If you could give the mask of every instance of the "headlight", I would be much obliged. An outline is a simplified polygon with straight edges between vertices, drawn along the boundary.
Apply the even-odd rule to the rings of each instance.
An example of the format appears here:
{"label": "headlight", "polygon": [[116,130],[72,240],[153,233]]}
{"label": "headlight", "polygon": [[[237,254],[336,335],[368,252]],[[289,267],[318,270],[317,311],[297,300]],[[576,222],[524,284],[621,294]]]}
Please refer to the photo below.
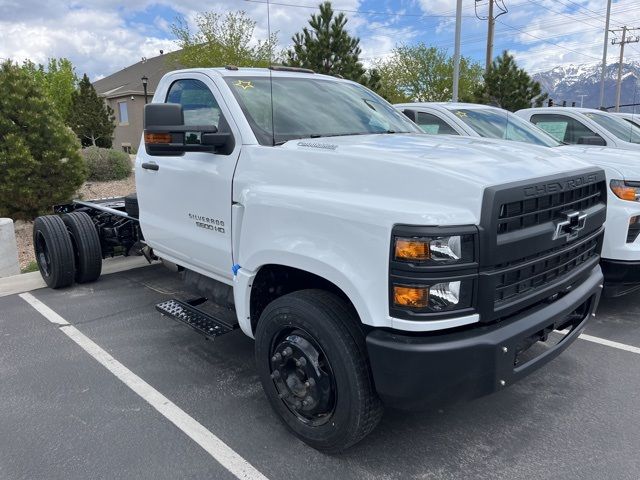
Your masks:
{"label": "headlight", "polygon": [[450,227],[397,225],[393,228],[390,249],[389,308],[391,317],[404,319],[429,321],[460,315],[470,314],[474,312],[478,270],[478,229],[474,226],[454,226]]}
{"label": "headlight", "polygon": [[614,194],[619,198],[624,200],[633,201],[640,201],[640,182],[632,182],[620,180],[612,180],[610,183],[610,187]]}
{"label": "headlight", "polygon": [[436,313],[459,309],[468,308],[471,306],[471,296],[473,285],[471,281],[464,280],[462,281],[453,281],[441,282],[431,285],[393,285],[393,296],[394,306],[398,308],[404,308],[425,313]]}
{"label": "headlight", "polygon": [[474,261],[474,252],[473,235],[453,235],[451,236],[415,237],[395,237],[394,250],[394,260],[401,262],[405,262],[421,264],[444,264],[469,263]]}

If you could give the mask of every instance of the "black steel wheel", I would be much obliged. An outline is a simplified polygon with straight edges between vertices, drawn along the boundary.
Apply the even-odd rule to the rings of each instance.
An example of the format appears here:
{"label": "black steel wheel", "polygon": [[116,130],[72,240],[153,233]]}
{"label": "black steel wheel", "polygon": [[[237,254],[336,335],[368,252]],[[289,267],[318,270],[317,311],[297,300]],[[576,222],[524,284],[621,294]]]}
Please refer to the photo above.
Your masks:
{"label": "black steel wheel", "polygon": [[75,273],[75,281],[78,283],[85,283],[94,281],[98,279],[101,273],[102,263],[102,253],[100,239],[95,226],[89,215],[83,212],[75,212],[62,215],[62,219],[68,231],[73,247],[76,268]]}
{"label": "black steel wheel", "polygon": [[36,218],[34,224],[33,241],[36,260],[41,274],[48,287],[55,289],[69,286],[74,282],[75,266],[73,246],[64,223],[59,216],[42,216]]}
{"label": "black steel wheel", "polygon": [[358,327],[358,318],[354,310],[346,301],[331,293],[319,290],[303,290],[279,297],[266,307],[259,320],[255,335],[256,362],[263,387],[274,410],[295,435],[314,448],[329,453],[337,453],[358,442],[374,429],[382,415],[383,409],[374,389],[363,335]]}

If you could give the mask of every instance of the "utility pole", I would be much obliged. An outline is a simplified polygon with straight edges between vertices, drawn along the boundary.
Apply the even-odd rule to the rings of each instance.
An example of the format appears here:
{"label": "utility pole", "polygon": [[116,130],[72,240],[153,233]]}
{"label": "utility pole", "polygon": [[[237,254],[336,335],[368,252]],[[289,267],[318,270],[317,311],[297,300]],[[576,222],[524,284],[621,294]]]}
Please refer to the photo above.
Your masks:
{"label": "utility pole", "polygon": [[628,28],[627,26],[623,26],[621,30],[615,30],[611,32],[615,33],[622,30],[622,38],[619,42],[616,38],[611,41],[613,45],[620,44],[620,56],[618,68],[617,86],[616,95],[616,112],[619,112],[620,107],[620,103],[622,82],[622,75],[624,52],[624,48],[626,44],[632,43],[636,43],[640,42],[640,36],[631,37],[627,38],[627,32],[631,31],[638,30],[638,28]]}
{"label": "utility pole", "polygon": [[609,40],[608,40],[610,21],[611,4],[611,0],[608,0],[604,36],[603,55],[600,90],[600,109],[604,108],[605,83],[607,60],[607,52]]}
{"label": "utility pole", "polygon": [[486,56],[486,65],[485,70],[487,74],[488,74],[492,64],[493,56],[494,30],[495,31],[494,4],[494,0],[489,0],[488,23],[487,43]]}
{"label": "utility pole", "polygon": [[[504,14],[508,13],[508,10],[505,4],[505,0],[488,0],[488,17],[480,16],[478,13],[478,3],[484,3],[484,0],[475,0],[476,17],[481,20],[488,20],[487,42],[486,57],[485,72],[488,74],[491,68],[493,59],[493,50],[495,27],[495,22],[497,18]],[[498,14],[494,14],[494,5],[498,10]]]}
{"label": "utility pole", "polygon": [[461,34],[462,0],[457,0],[456,15],[455,43],[454,56],[453,88],[452,102],[458,102],[459,86],[460,64],[460,42]]}

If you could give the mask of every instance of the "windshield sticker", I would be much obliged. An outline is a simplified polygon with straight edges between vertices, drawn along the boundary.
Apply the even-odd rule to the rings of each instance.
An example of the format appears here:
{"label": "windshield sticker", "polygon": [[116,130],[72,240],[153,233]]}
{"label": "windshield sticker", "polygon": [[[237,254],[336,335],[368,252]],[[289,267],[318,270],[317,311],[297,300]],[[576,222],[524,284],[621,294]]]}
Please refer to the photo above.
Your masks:
{"label": "windshield sticker", "polygon": [[244,90],[251,89],[249,88],[254,88],[254,86],[251,81],[247,81],[239,80],[235,82],[234,85],[235,86]]}
{"label": "windshield sticker", "polygon": [[588,118],[592,118],[595,116],[591,113],[585,113],[585,117],[586,115]]}
{"label": "windshield sticker", "polygon": [[466,112],[461,110],[457,110],[456,112],[455,110],[455,114],[460,117],[466,117],[468,116]]}

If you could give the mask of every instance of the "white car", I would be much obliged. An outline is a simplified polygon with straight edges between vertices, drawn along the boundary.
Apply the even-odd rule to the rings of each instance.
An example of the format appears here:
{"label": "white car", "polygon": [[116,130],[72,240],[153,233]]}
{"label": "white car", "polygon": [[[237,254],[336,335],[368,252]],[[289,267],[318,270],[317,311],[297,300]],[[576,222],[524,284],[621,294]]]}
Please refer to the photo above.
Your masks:
{"label": "white car", "polygon": [[621,112],[608,112],[613,115],[618,116],[622,118],[633,125],[639,128],[640,128],[640,114],[636,114]]}
{"label": "white car", "polygon": [[605,169],[609,186],[608,193],[608,211],[601,263],[605,277],[605,293],[613,297],[640,288],[640,162],[629,156],[628,152],[606,147],[589,147],[581,145],[564,145],[533,125],[506,110],[484,105],[456,103],[410,103],[395,105],[427,133],[470,136],[516,141],[554,149]]}
{"label": "white car", "polygon": [[541,107],[520,110],[515,114],[526,120],[531,122],[551,135],[559,141],[565,143],[603,146],[627,150],[640,151],[640,129],[621,118],[600,110],[594,109],[571,107]]}
{"label": "white car", "polygon": [[[238,329],[254,339],[257,374],[273,410],[293,433],[313,447],[329,452],[344,450],[366,436],[379,422],[385,405],[417,409],[477,397],[505,388],[559,355],[584,330],[599,301],[603,278],[599,262],[606,210],[606,178],[602,169],[571,158],[558,163],[549,149],[524,150],[520,146],[477,139],[430,137],[380,97],[357,83],[294,68],[252,69],[231,67],[182,70],[166,74],[157,86],[152,103],[145,106],[144,135],[135,163],[138,201],[76,202],[55,208],[60,216],[37,217],[34,228],[39,266],[47,284],[56,287],[98,279],[101,256],[138,250],[178,267],[209,303],[167,299],[155,308],[211,338]],[[563,341],[538,350],[528,348],[546,339],[552,330],[569,329]]]}

